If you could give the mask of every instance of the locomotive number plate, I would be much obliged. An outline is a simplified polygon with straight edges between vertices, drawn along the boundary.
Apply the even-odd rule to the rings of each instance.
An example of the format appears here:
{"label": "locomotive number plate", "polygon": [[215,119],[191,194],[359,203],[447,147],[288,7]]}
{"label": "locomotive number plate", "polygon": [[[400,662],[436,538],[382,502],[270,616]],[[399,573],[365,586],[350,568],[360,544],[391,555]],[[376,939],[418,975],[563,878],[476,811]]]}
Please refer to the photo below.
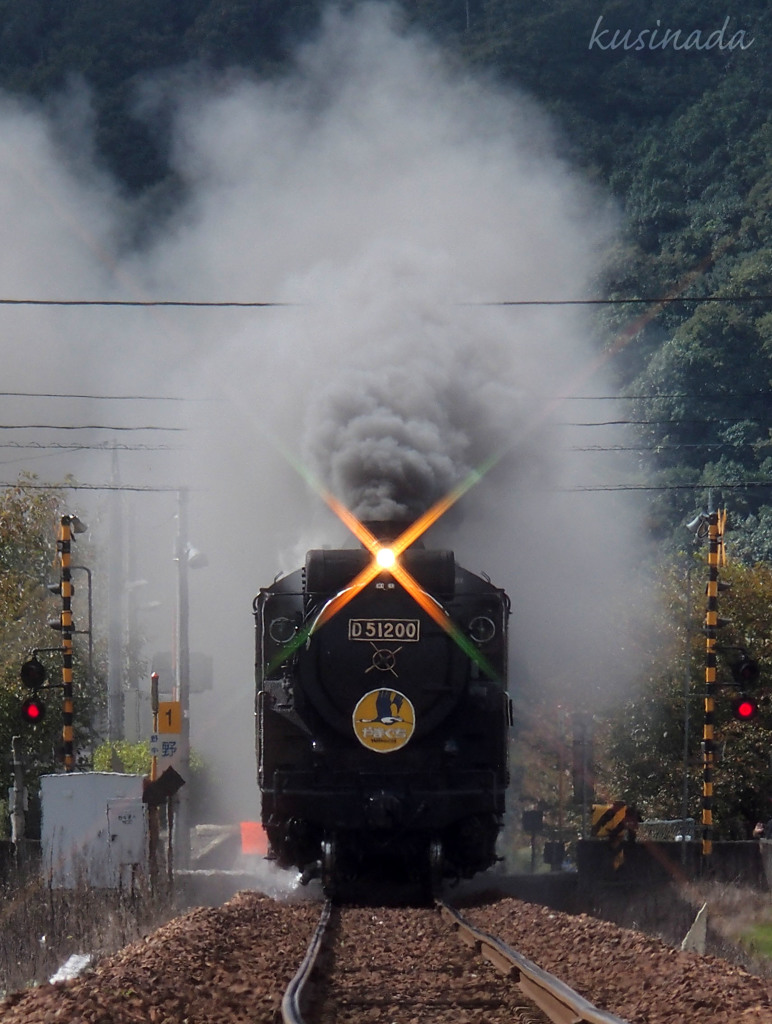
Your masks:
{"label": "locomotive number plate", "polygon": [[369,619],[349,619],[348,628],[348,639],[358,641],[387,641],[416,642],[420,641],[420,619],[411,619],[367,618]]}

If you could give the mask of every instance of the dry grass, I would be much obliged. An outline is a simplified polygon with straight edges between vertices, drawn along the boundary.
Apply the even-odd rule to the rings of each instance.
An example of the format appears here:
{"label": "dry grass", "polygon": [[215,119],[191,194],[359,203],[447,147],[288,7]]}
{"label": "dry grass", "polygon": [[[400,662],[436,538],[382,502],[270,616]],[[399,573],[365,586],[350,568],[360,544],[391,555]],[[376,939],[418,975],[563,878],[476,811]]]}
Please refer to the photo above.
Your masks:
{"label": "dry grass", "polygon": [[598,917],[655,936],[675,948],[679,948],[701,907],[707,903],[707,935],[706,952],[741,966],[759,976],[772,977],[772,960],[763,954],[764,948],[760,938],[767,926],[772,927],[772,897],[769,893],[736,884],[702,881],[641,887],[618,887],[595,892],[589,912]]}
{"label": "dry grass", "polygon": [[137,884],[132,891],[94,890],[85,885],[70,889],[52,889],[44,883],[34,865],[26,869],[15,869],[0,889],[0,991],[10,992],[47,981],[71,955],[88,953],[97,956],[115,951],[152,930],[171,917],[173,913],[169,899],[152,895],[145,884]]}
{"label": "dry grass", "polygon": [[757,974],[772,976],[772,959],[765,955],[761,944],[755,938],[772,925],[772,894],[740,885],[715,882],[691,883],[681,888],[684,896],[696,910],[707,902],[710,951],[741,964]]}

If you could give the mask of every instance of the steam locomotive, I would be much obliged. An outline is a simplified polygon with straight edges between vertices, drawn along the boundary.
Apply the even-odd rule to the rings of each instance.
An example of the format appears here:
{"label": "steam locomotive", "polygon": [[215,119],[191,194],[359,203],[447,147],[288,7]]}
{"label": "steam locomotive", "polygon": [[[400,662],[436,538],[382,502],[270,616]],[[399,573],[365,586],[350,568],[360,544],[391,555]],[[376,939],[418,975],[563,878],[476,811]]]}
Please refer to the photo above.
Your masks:
{"label": "steam locomotive", "polygon": [[[310,550],[303,567],[260,590],[254,602],[256,629],[256,713],[258,780],[262,801],[262,820],[269,842],[269,855],[282,867],[299,869],[303,883],[320,876],[325,893],[335,898],[372,879],[417,884],[425,893],[436,890],[444,878],[467,878],[493,865],[505,807],[511,703],[506,688],[509,597],[486,579],[456,565],[453,551],[425,549],[420,541],[399,554],[398,564],[409,576],[376,567],[367,549]],[[397,532],[393,524],[368,524],[385,547]],[[360,574],[373,566],[363,587]]]}

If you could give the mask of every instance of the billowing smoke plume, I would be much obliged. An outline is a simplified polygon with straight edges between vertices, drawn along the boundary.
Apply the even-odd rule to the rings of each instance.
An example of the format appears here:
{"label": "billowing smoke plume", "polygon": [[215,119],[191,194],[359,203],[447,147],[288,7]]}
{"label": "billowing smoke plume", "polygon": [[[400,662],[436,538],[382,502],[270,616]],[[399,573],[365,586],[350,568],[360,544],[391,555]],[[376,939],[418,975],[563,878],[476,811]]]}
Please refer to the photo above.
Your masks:
{"label": "billowing smoke plume", "polygon": [[[278,571],[296,568],[308,547],[352,541],[315,491],[315,480],[368,519],[414,517],[466,478],[478,480],[432,531],[473,571],[486,570],[511,593],[518,672],[582,702],[582,695],[620,682],[618,617],[636,538],[636,516],[586,487],[619,480],[620,467],[576,451],[588,438],[563,424],[593,418],[593,404],[576,396],[610,393],[601,373],[590,374],[599,346],[573,307],[487,305],[505,300],[569,299],[589,295],[610,237],[604,204],[557,156],[551,129],[531,101],[452,69],[434,45],[401,31],[398,15],[383,3],[330,14],[318,39],[304,45],[286,76],[261,83],[232,72],[211,82],[180,72],[144,85],[137,108],[153,116],[164,109],[173,125],[172,162],[183,193],[136,246],[136,223],[148,224],[150,205],[119,200],[119,189],[82,163],[91,143],[78,141],[79,160],[63,163],[46,122],[16,108],[3,114],[0,145],[18,172],[0,182],[6,218],[4,287],[20,296],[257,301],[285,304],[255,309],[3,310],[4,378],[8,390],[184,397],[186,402],[101,404],[94,399],[56,408],[61,420],[167,430],[111,436],[136,443],[118,454],[122,483],[190,488],[190,540],[208,554],[209,568],[191,577],[193,645],[215,656],[215,689],[192,700],[192,742],[226,765],[222,775],[253,793],[251,598]],[[173,588],[174,495],[127,497],[132,540],[130,575],[166,600]],[[116,470],[108,455],[91,451],[26,464],[51,480],[72,472],[86,482],[106,481]],[[110,520],[94,498],[94,542],[110,546]],[[164,621],[147,611],[144,629],[168,644],[169,607]],[[94,445],[111,435],[77,433]]]}
{"label": "billowing smoke plume", "polygon": [[406,335],[420,350],[411,355],[408,345],[391,344],[386,351],[371,351],[366,344],[362,347],[373,368],[353,370],[342,374],[335,387],[310,405],[313,416],[307,446],[319,475],[335,493],[342,496],[361,520],[415,519],[467,477],[486,456],[500,450],[505,443],[504,430],[496,430],[497,400],[509,404],[510,419],[515,423],[521,404],[514,389],[498,386],[494,395],[490,380],[479,380],[473,347],[453,344],[452,331],[447,324],[441,344],[428,336],[424,325],[415,325]]}

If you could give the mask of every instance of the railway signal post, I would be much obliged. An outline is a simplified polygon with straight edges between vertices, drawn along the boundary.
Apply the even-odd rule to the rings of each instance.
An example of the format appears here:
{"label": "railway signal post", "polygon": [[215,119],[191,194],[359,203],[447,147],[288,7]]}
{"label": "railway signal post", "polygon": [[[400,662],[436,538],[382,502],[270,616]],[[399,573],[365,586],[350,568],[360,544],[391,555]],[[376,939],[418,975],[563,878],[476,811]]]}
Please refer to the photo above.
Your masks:
{"label": "railway signal post", "polygon": [[[49,621],[49,626],[61,633],[61,648],[45,650],[56,650],[62,654],[63,725],[62,729],[64,772],[72,772],[75,768],[74,737],[73,654],[73,636],[75,632],[72,615],[72,601],[73,589],[71,571],[71,547],[74,534],[83,533],[87,528],[75,515],[62,515],[57,534],[57,550],[60,566],[60,582],[48,588],[61,596],[62,606],[59,618]],[[45,707],[37,697],[37,692],[45,686],[45,671],[37,660],[35,651],[32,658],[22,666],[22,680],[35,691],[35,696],[24,702],[23,713],[25,720],[33,724],[43,719]]]}
{"label": "railway signal post", "polygon": [[723,538],[726,520],[726,510],[718,511],[712,510],[707,513],[708,561],[707,605],[704,630],[706,638],[705,687],[705,706],[703,736],[702,855],[708,856],[712,854],[713,831],[713,776],[715,761],[715,701],[717,689],[716,668],[716,645],[718,629],[728,623],[718,618],[719,564],[726,564]]}
{"label": "railway signal post", "polygon": [[86,527],[76,516],[64,514],[61,518],[57,541],[61,572],[59,590],[62,600],[62,609],[59,622],[62,640],[63,732],[64,764],[65,772],[72,772],[75,766],[74,743],[73,662],[73,636],[74,630],[71,604],[73,591],[71,571],[71,546],[74,533],[85,533]]}

